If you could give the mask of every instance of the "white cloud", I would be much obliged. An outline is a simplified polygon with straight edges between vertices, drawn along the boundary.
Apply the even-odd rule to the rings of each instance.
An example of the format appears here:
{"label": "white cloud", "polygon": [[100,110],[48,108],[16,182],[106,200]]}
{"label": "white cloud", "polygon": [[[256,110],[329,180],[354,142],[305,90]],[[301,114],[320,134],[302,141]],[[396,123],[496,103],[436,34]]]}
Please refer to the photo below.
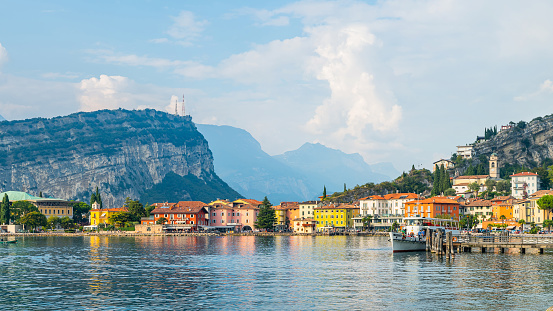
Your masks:
{"label": "white cloud", "polygon": [[175,17],[172,17],[174,24],[167,30],[167,34],[173,38],[181,41],[178,41],[184,44],[189,44],[195,39],[199,37],[204,30],[205,26],[209,24],[207,20],[198,21],[195,16],[193,12],[187,11],[181,11],[179,15]]}
{"label": "white cloud", "polygon": [[0,66],[7,61],[8,57],[8,55],[7,50],[3,47],[1,43],[0,44]]}
{"label": "white cloud", "polygon": [[67,79],[75,79],[79,77],[79,75],[75,73],[68,72],[64,73],[58,73],[50,72],[48,73],[44,73],[41,75],[43,78],[52,79],[60,79],[58,78]]}
{"label": "white cloud", "polygon": [[232,14],[227,14],[227,18],[246,16],[253,16],[256,21],[256,26],[288,26],[290,21],[288,16],[282,15],[276,11],[272,11],[264,9],[243,8],[236,11]]}

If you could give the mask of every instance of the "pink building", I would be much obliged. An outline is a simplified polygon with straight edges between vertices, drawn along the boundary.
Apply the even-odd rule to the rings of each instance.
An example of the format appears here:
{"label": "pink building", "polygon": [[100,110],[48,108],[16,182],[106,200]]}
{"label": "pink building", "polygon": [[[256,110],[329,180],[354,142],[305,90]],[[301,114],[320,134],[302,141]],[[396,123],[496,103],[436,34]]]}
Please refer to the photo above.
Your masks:
{"label": "pink building", "polygon": [[209,203],[210,206],[209,217],[210,226],[214,228],[226,230],[246,231],[254,229],[254,226],[259,210],[260,201],[245,199],[241,199],[231,202],[224,200],[219,200]]}

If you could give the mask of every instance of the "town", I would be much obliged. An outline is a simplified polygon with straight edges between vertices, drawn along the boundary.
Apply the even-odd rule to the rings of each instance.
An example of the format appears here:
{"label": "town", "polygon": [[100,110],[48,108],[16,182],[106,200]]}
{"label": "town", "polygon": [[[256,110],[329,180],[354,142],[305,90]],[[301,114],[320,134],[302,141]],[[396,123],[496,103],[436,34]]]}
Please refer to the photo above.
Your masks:
{"label": "town", "polygon": [[[551,213],[553,190],[540,189],[541,182],[538,173],[524,171],[509,175],[510,187],[505,186],[505,180],[500,179],[499,158],[494,152],[489,158],[488,169],[489,174],[477,175],[465,175],[450,177],[447,170],[455,166],[453,161],[444,159],[434,162],[434,186],[431,193],[391,193],[372,195],[347,203],[336,203],[324,194],[317,200],[301,202],[283,202],[273,207],[268,200],[238,199],[233,201],[218,199],[211,202],[189,201],[152,203],[145,207],[139,202],[128,198],[122,207],[103,207],[99,190],[93,193],[90,204],[53,198],[43,198],[41,193],[38,197],[22,192],[10,191],[0,194],[4,199],[0,211],[2,232],[43,231],[63,228],[68,232],[74,232],[76,228],[87,231],[109,230],[125,230],[140,233],[207,232],[240,232],[265,231],[288,232],[299,234],[350,232],[368,231],[383,232],[403,227],[403,218],[411,216],[459,220],[463,228],[470,230],[508,230],[514,232],[524,232],[537,233],[553,224]],[[471,159],[474,155],[470,146],[458,146],[456,158]],[[443,191],[437,192],[439,176]],[[487,197],[489,193],[496,193],[491,199]]]}

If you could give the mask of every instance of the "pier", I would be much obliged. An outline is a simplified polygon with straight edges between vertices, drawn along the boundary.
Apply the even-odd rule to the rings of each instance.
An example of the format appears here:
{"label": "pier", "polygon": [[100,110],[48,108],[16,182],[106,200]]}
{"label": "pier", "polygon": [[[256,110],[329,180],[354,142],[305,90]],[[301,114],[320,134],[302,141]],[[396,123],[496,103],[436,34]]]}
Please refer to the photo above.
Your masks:
{"label": "pier", "polygon": [[439,255],[449,256],[455,253],[471,252],[480,253],[517,253],[524,254],[528,253],[543,254],[546,249],[553,249],[553,235],[546,236],[525,234],[517,235],[510,235],[507,233],[503,233],[496,235],[463,235],[453,236],[450,231],[446,233],[441,230],[434,232],[427,231],[426,246],[426,251],[435,253]]}

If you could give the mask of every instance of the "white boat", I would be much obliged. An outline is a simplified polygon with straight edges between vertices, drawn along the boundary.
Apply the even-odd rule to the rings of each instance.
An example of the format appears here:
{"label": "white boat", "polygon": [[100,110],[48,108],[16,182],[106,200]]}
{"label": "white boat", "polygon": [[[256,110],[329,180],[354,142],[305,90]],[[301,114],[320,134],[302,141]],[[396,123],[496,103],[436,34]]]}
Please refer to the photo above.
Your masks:
{"label": "white boat", "polygon": [[390,232],[390,240],[392,244],[393,253],[400,252],[423,251],[426,249],[426,229],[430,228],[433,232],[438,229],[441,229],[445,232],[452,232],[453,236],[457,236],[461,233],[458,227],[458,221],[454,220],[423,217],[407,217],[403,219],[405,224],[403,232]]}

